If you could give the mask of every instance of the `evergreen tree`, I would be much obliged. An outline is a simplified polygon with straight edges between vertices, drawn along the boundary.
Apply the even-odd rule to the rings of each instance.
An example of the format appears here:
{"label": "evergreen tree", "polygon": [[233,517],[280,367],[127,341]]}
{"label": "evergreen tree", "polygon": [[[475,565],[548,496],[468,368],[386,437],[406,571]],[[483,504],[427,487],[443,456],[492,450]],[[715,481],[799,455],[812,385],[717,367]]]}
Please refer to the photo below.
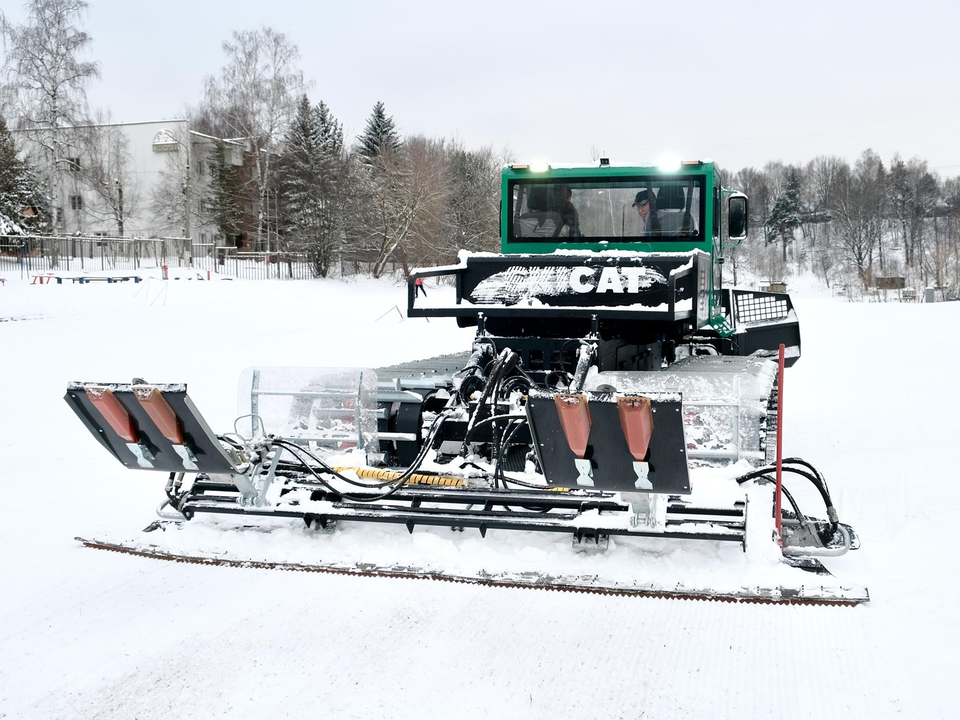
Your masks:
{"label": "evergreen tree", "polygon": [[904,253],[904,261],[907,266],[913,265],[908,238],[909,214],[910,216],[909,205],[910,195],[907,170],[905,162],[896,154],[891,163],[891,168],[889,174],[889,201],[894,218],[897,225],[898,234],[903,245]]}
{"label": "evergreen tree", "polygon": [[343,134],[342,127],[336,120],[322,100],[312,111],[320,145],[321,151],[330,158],[341,155],[343,146]]}
{"label": "evergreen tree", "polygon": [[227,160],[226,144],[218,139],[209,158],[210,180],[206,199],[212,221],[217,227],[220,233],[229,244],[233,243],[235,237],[242,229],[242,216],[239,205],[241,198],[241,168],[235,166]]}
{"label": "evergreen tree", "polygon": [[[311,163],[320,140],[313,123],[312,110],[308,97],[303,94],[297,104],[296,113],[287,134],[284,151],[284,194],[286,202],[291,208],[300,206],[309,194],[309,187]],[[294,218],[286,218],[292,222]]]}
{"label": "evergreen tree", "polygon": [[384,104],[378,101],[375,105],[362,135],[358,138],[360,143],[359,154],[370,163],[386,151],[394,153],[399,150],[401,143],[392,117],[387,116]]}
{"label": "evergreen tree", "polygon": [[0,234],[18,235],[47,232],[49,224],[45,205],[38,180],[26,162],[19,158],[13,136],[9,131],[4,119],[0,116]]}
{"label": "evergreen tree", "polygon": [[344,169],[342,128],[322,101],[313,108],[305,94],[298,102],[296,115],[287,136],[283,159],[283,227],[296,246],[306,251],[318,276],[326,277],[338,246],[343,226],[342,187]]}
{"label": "evergreen tree", "polygon": [[883,276],[886,272],[883,241],[885,222],[890,205],[889,194],[890,177],[881,159],[876,155],[876,165],[875,182],[873,189],[874,213],[875,217],[873,227],[879,252],[880,270]]}
{"label": "evergreen tree", "polygon": [[779,240],[782,244],[783,260],[787,259],[786,247],[788,242],[792,241],[794,229],[800,226],[801,194],[802,179],[797,168],[791,166],[787,171],[785,189],[776,199],[767,222],[768,232],[767,243],[773,243]]}

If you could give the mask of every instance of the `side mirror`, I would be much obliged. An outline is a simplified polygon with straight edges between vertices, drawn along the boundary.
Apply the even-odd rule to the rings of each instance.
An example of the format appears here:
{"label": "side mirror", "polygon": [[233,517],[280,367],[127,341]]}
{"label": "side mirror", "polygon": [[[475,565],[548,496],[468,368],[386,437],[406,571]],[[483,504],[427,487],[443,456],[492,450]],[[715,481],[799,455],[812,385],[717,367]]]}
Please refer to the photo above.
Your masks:
{"label": "side mirror", "polygon": [[746,239],[748,230],[748,201],[745,195],[738,193],[728,197],[728,240],[733,241],[741,241]]}

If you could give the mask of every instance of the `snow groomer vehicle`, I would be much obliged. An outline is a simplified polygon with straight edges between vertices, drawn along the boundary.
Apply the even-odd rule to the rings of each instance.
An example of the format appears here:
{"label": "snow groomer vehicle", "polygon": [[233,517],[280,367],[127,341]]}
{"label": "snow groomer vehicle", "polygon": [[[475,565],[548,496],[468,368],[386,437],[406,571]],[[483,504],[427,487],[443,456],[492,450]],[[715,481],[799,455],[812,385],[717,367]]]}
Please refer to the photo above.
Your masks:
{"label": "snow groomer vehicle", "polygon": [[[669,167],[618,166],[602,159],[598,165],[575,167],[512,165],[502,170],[501,253],[462,253],[457,265],[416,270],[408,280],[408,318],[441,318],[477,330],[471,347],[457,354],[374,368],[251,368],[243,375],[236,431],[217,434],[205,422],[181,384],[71,382],[65,398],[102,447],[130,468],[163,472],[168,477],[156,527],[214,514],[295,519],[310,528],[332,531],[340,523],[389,523],[418,528],[567,534],[576,548],[604,549],[610,538],[727,544],[747,549],[755,542],[775,545],[782,563],[809,571],[805,583],[731,590],[606,586],[598,578],[473,576],[466,581],[614,592],[782,602],[858,603],[868,599],[865,589],[819,582],[830,575],[818,558],[842,555],[860,544],[854,530],[840,521],[822,473],[801,458],[783,457],[780,442],[783,372],[802,356],[799,321],[789,295],[725,287],[723,251],[747,238],[748,200],[725,187],[713,162],[686,160]],[[807,515],[790,486],[810,485],[823,513]],[[415,291],[418,278],[441,285],[424,298]],[[356,572],[405,574],[409,568],[370,568]],[[336,366],[335,350],[317,364]]]}

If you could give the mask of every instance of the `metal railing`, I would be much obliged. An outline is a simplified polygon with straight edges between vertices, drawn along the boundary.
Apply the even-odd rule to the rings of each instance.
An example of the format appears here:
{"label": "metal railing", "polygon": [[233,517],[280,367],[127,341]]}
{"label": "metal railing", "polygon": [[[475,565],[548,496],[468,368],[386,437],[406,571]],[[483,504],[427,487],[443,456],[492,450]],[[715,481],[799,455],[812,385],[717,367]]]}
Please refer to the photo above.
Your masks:
{"label": "metal railing", "polygon": [[194,243],[193,265],[200,270],[208,270],[212,273],[234,277],[240,279],[311,279],[317,276],[308,254],[300,252],[249,252],[234,248]]}
{"label": "metal railing", "polygon": [[185,238],[132,239],[126,238],[67,236],[0,236],[0,268],[11,274],[19,272],[21,278],[27,278],[31,273],[72,272],[76,273],[121,270],[127,271],[156,268],[166,265],[173,267],[190,266],[190,240]]}
{"label": "metal railing", "polygon": [[29,278],[31,274],[100,272],[119,270],[128,271],[183,267],[241,279],[310,279],[316,276],[313,265],[306,253],[290,252],[247,252],[231,247],[223,247],[182,238],[134,239],[130,238],[66,236],[0,236],[0,270],[11,276],[19,274],[21,278]]}

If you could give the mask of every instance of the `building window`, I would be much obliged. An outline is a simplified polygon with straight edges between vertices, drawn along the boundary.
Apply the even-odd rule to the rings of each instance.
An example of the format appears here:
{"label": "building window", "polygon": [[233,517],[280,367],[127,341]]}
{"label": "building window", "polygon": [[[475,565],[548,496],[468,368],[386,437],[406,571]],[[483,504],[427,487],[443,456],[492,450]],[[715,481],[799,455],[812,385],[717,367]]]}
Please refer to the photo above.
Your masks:
{"label": "building window", "polygon": [[79,157],[71,157],[65,159],[68,169],[73,172],[79,172],[81,169],[81,163]]}
{"label": "building window", "polygon": [[204,164],[202,160],[198,160],[196,163],[196,174],[200,176],[204,175]]}
{"label": "building window", "polygon": [[70,195],[70,205],[71,209],[75,211],[79,211],[83,209],[82,195]]}
{"label": "building window", "polygon": [[201,199],[199,202],[199,211],[202,213],[206,213],[209,209],[208,205],[206,201]]}

